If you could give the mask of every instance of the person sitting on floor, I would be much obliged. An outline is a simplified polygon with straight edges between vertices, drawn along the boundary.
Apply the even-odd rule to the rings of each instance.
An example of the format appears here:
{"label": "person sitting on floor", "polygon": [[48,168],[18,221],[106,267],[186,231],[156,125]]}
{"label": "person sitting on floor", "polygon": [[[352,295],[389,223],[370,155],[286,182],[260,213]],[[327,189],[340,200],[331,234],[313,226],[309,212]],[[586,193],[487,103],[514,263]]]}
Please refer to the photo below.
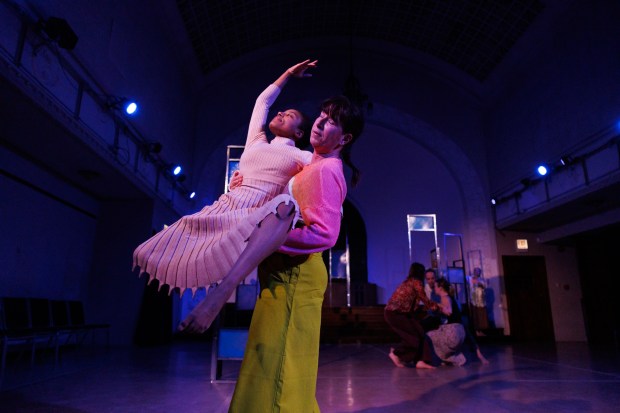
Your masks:
{"label": "person sitting on floor", "polygon": [[444,278],[439,278],[435,284],[435,292],[440,298],[440,311],[444,318],[443,322],[437,329],[426,332],[431,341],[436,354],[444,363],[454,365],[461,366],[465,364],[467,360],[462,351],[464,343],[467,339],[474,349],[475,349],[477,356],[483,364],[488,364],[488,360],[483,356],[478,345],[472,335],[467,330],[463,324],[463,318],[458,305],[454,297],[453,290],[450,283]]}

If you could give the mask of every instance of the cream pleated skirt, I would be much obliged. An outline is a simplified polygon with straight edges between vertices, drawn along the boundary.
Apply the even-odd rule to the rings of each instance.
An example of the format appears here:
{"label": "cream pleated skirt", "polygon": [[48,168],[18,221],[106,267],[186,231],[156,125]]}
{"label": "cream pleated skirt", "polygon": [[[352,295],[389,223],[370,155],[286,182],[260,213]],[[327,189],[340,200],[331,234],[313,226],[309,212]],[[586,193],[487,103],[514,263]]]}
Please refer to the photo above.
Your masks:
{"label": "cream pleated skirt", "polygon": [[173,224],[156,234],[136,248],[133,255],[134,268],[139,267],[141,274],[148,274],[150,281],[157,279],[161,286],[170,285],[170,291],[176,288],[182,293],[187,289],[192,289],[194,293],[197,288],[206,287],[221,280],[228,272],[246,246],[248,238],[258,223],[270,213],[275,213],[277,205],[282,202],[294,202],[289,195],[281,194],[283,186],[263,181],[244,179],[243,186],[223,195],[213,204],[205,207],[197,213],[185,216]]}

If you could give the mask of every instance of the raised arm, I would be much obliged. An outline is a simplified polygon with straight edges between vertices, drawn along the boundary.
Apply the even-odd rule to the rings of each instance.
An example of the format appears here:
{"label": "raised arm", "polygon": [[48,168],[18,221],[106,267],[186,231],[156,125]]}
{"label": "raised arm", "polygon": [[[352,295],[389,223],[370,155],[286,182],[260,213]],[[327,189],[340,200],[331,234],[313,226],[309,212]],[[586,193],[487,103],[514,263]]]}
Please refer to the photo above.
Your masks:
{"label": "raised arm", "polygon": [[273,84],[277,86],[282,89],[287,82],[290,77],[302,78],[307,77],[312,77],[312,74],[305,72],[310,68],[316,68],[317,60],[312,61],[308,59],[295,65],[286,70]]}
{"label": "raised arm", "polygon": [[258,96],[250,120],[246,142],[246,148],[258,141],[262,140],[266,141],[265,128],[267,121],[268,113],[271,106],[279,95],[281,90],[277,85],[271,84]]}
{"label": "raised arm", "polygon": [[268,113],[271,106],[277,98],[290,77],[295,77],[300,78],[313,76],[305,72],[310,68],[316,67],[317,61],[311,61],[308,59],[289,68],[260,94],[256,100],[250,121],[246,143],[246,147],[251,145],[258,140],[266,140],[265,131],[265,126],[267,122]]}

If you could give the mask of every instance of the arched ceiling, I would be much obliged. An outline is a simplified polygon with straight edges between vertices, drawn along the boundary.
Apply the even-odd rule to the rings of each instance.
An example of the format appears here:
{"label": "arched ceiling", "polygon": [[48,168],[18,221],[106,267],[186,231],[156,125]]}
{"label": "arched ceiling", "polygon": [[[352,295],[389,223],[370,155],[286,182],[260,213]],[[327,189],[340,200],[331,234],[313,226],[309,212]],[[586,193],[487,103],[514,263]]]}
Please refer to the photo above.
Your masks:
{"label": "arched ceiling", "polygon": [[342,36],[373,39],[396,43],[433,56],[450,64],[481,82],[489,76],[544,8],[540,0],[338,0],[326,1],[272,0],[175,0],[203,73],[205,74],[249,52],[284,41],[318,39],[328,36]]}

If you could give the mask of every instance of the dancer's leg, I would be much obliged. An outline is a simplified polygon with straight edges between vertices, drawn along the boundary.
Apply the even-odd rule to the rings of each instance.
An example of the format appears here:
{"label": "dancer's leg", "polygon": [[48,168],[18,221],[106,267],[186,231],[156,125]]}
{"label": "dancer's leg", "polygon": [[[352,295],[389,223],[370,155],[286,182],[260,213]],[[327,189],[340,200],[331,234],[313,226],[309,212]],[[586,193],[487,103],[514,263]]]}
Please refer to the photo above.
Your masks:
{"label": "dancer's leg", "polygon": [[476,350],[476,354],[478,358],[482,363],[483,364],[489,364],[489,362],[484,356],[481,351],[479,347]]}
{"label": "dancer's leg", "polygon": [[[421,324],[414,318],[407,315],[391,311],[385,311],[385,320],[390,326],[402,339],[404,342],[390,353],[394,354],[401,363],[405,363],[416,362],[416,368],[435,368],[431,365],[432,361],[432,351],[428,342]],[[390,359],[394,360],[390,354]]]}
{"label": "dancer's leg", "polygon": [[266,258],[278,249],[285,241],[294,217],[294,205],[282,203],[277,206],[277,214],[269,214],[254,230],[250,236],[246,247],[222,282],[208,294],[206,298],[196,306],[186,318],[179,324],[179,331],[194,332],[205,332],[215,319],[227,300],[244,278]]}

